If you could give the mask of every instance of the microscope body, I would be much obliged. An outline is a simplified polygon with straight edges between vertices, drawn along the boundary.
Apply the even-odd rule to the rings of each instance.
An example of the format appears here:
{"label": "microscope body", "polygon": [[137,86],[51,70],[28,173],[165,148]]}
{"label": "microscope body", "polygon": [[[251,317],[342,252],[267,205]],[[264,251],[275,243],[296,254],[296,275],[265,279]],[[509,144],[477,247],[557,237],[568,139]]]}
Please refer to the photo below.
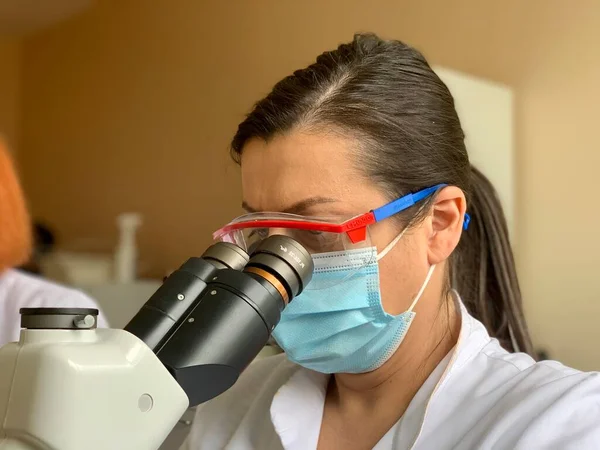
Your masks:
{"label": "microscope body", "polygon": [[211,399],[229,389],[266,344],[286,305],[301,292],[312,276],[313,262],[309,253],[293,239],[276,235],[268,238],[249,256],[241,248],[229,243],[218,243],[208,249],[201,258],[191,258],[169,277],[123,329],[96,329],[97,310],[80,308],[21,308],[21,340],[0,347],[0,450],[157,450],[189,406],[195,406]]}
{"label": "microscope body", "polygon": [[131,449],[154,450],[159,448],[188,406],[188,397],[159,359],[140,339],[125,330],[105,329],[62,330],[58,329],[23,329],[19,341],[0,347],[0,450],[82,450]]}

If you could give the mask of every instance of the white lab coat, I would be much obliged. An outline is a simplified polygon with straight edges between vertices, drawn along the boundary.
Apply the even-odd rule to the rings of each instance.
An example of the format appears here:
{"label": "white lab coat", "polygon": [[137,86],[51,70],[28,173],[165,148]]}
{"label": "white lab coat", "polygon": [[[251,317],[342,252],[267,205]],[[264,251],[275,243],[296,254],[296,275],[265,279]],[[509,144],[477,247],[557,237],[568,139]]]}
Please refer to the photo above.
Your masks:
{"label": "white lab coat", "polygon": [[[536,362],[526,354],[510,354],[500,347],[496,339],[491,339],[482,324],[469,315],[461,302],[462,322],[458,343],[455,348],[440,364],[416,394],[400,421],[394,425],[374,448],[378,450],[397,449],[431,450],[458,449],[530,450],[535,449],[579,450],[600,449],[600,373],[581,373],[556,362]],[[180,450],[265,450],[269,449],[308,450],[316,448],[319,434],[328,377],[298,366],[286,360],[283,354],[254,362],[240,378],[237,384],[221,396],[198,407],[190,434]]]}
{"label": "white lab coat", "polygon": [[[9,342],[18,341],[20,332],[20,308],[27,307],[75,307],[99,309],[95,301],[83,293],[14,269],[8,269],[0,274],[0,347]],[[101,312],[98,317],[98,327],[108,327],[104,317]]]}

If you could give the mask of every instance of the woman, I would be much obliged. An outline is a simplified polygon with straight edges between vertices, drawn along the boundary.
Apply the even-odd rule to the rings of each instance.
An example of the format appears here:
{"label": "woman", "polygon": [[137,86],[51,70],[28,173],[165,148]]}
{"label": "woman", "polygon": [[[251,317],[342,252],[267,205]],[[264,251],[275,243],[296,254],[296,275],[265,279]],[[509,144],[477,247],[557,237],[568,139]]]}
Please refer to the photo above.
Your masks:
{"label": "woman", "polygon": [[[32,237],[30,220],[23,194],[12,160],[7,150],[0,140],[0,347],[9,342],[18,340],[20,331],[20,307],[72,307],[99,308],[92,299],[80,292],[44,280],[16,269],[30,258],[32,247]],[[108,326],[101,313],[98,317],[98,326],[103,327]]]}
{"label": "woman", "polygon": [[600,381],[597,373],[582,373],[555,362],[537,362],[526,353],[532,351],[525,323],[502,211],[494,208],[493,190],[485,178],[471,168],[451,94],[419,52],[398,41],[384,41],[373,35],[357,35],[353,41],[318,57],[316,63],[280,81],[240,125],[231,147],[241,166],[244,205],[249,213],[215,234],[248,246],[271,233],[284,233],[298,239],[312,252],[316,271],[307,289],[287,306],[273,335],[286,353],[255,362],[231,390],[199,408],[185,449],[511,449],[587,449],[600,447]]}

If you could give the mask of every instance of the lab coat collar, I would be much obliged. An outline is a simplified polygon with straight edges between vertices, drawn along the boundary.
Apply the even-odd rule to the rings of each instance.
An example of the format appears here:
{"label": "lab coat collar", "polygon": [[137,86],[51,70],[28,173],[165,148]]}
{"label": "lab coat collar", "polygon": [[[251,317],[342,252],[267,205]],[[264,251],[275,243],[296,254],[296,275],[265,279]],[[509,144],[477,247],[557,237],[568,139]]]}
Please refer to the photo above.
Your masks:
{"label": "lab coat collar", "polygon": [[291,376],[288,382],[283,385],[276,393],[271,406],[271,419],[276,431],[282,442],[284,449],[303,450],[307,448],[316,448],[320,430],[320,426],[315,427],[315,421],[320,424],[323,413],[327,386],[330,375],[318,373],[298,366],[297,370]]}
{"label": "lab coat collar", "polygon": [[[303,450],[317,446],[327,387],[330,375],[318,373],[297,365],[289,379],[276,393],[272,402],[270,412],[272,422],[285,450]],[[420,396],[421,390],[416,394],[405,415],[411,410],[418,412],[421,416],[418,421],[419,426],[412,428],[414,435],[411,440],[414,444],[419,437],[427,415],[427,411],[453,373],[467,363],[489,342],[490,338],[484,326],[470,315],[457,292],[451,291],[460,307],[461,319],[461,327],[457,344],[451,352],[439,365],[446,365],[440,377],[441,366],[433,371],[439,378],[432,391]],[[403,433],[408,431],[403,428]]]}
{"label": "lab coat collar", "polygon": [[461,328],[458,340],[454,350],[454,354],[449,366],[453,371],[462,367],[478,354],[480,353],[484,346],[488,344],[491,339],[486,329],[481,322],[476,319],[469,313],[460,296],[454,289],[451,294],[455,297],[460,309],[461,319]]}

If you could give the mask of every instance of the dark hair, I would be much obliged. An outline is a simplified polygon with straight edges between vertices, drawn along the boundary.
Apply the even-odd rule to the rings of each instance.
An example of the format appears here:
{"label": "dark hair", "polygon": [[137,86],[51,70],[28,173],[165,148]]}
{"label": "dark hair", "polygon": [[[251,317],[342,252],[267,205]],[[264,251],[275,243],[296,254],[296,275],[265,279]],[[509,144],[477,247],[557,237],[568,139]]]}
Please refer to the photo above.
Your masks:
{"label": "dark hair", "polygon": [[493,336],[497,337],[505,348],[523,351],[535,357],[522,309],[522,300],[505,216],[497,192],[489,180],[479,170],[471,166],[471,192],[469,206],[469,212],[472,218],[468,231],[464,233],[454,253],[451,270],[453,287],[460,293],[468,310],[484,324]]}
{"label": "dark hair", "polygon": [[[356,138],[362,168],[370,178],[381,187],[391,200],[411,192],[442,183],[457,186],[465,192],[475,231],[465,233],[449,264],[451,279],[456,280],[465,297],[464,302],[470,313],[483,322],[492,336],[497,337],[508,350],[531,351],[531,345],[524,321],[514,265],[500,206],[489,202],[483,207],[476,202],[490,199],[489,195],[476,193],[485,177],[471,169],[464,141],[464,134],[449,90],[418,51],[397,40],[383,40],[372,34],[357,34],[353,40],[319,56],[315,63],[281,80],[265,98],[259,101],[239,127],[232,143],[232,155],[237,162],[248,139],[259,138],[266,141],[276,135],[298,128],[313,130],[333,130]],[[419,221],[430,209],[426,207],[408,211],[399,218],[404,221]]]}

